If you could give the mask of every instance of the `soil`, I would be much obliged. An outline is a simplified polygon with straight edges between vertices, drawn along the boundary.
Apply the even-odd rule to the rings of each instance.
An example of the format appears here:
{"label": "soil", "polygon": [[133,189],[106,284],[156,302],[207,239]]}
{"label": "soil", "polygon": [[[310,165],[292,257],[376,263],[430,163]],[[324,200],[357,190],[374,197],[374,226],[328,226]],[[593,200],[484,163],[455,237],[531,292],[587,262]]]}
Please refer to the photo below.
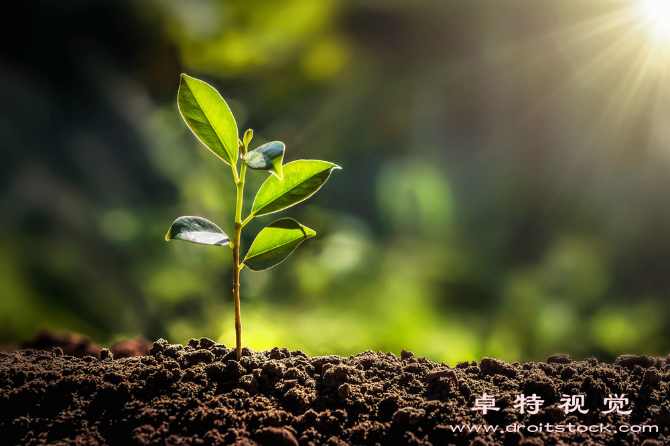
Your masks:
{"label": "soil", "polygon": [[[632,446],[670,444],[670,402],[667,395],[670,378],[670,357],[622,356],[613,364],[600,364],[593,358],[576,362],[563,355],[555,355],[540,363],[512,364],[489,358],[449,367],[403,351],[400,358],[390,353],[367,351],[351,357],[327,356],[309,357],[300,351],[276,348],[269,351],[244,350],[244,356],[238,363],[233,350],[203,337],[184,346],[158,340],[147,355],[119,358],[105,348],[96,356],[75,357],[64,354],[64,347],[52,347],[50,351],[27,349],[0,353],[0,444],[137,445],[213,445],[234,443],[244,445],[344,445],[348,444],[469,445],[506,445],[615,444]],[[581,433],[559,432],[505,432],[505,426],[516,424],[530,425],[607,425],[613,432]],[[512,405],[519,394],[540,396],[544,403],[537,414],[522,413]],[[603,397],[624,393],[630,402],[622,410],[632,410],[631,414],[604,413]],[[562,395],[585,395],[586,415],[575,411],[567,415],[559,406]],[[470,410],[483,392],[494,396],[499,410],[486,413]],[[617,432],[618,426],[658,426],[658,432]],[[467,425],[499,425],[497,432],[468,432]],[[465,426],[464,432],[453,431],[456,425]]]}

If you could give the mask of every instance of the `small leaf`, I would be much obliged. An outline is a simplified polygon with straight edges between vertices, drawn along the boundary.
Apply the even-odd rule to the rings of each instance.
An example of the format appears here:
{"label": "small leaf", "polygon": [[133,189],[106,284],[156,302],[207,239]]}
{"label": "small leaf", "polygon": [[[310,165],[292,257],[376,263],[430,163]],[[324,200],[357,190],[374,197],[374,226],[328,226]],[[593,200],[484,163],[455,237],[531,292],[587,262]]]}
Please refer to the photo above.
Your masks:
{"label": "small leaf", "polygon": [[245,133],[243,138],[245,147],[248,148],[249,144],[253,137],[253,131],[252,129],[248,129]]}
{"label": "small leaf", "polygon": [[250,169],[261,170],[267,170],[274,174],[280,181],[283,177],[282,170],[282,165],[285,149],[285,145],[281,142],[275,141],[264,144],[253,150],[246,153],[243,158],[244,162]]}
{"label": "small leaf", "polygon": [[226,102],[214,88],[204,82],[182,73],[178,95],[178,107],[183,118],[189,127],[200,141],[225,162],[232,166],[236,163],[238,154],[238,132],[235,120]]}
{"label": "small leaf", "polygon": [[194,216],[183,216],[174,221],[165,238],[166,240],[177,239],[199,244],[220,246],[221,245],[228,245],[230,241],[229,237],[215,224],[203,218]]}
{"label": "small leaf", "polygon": [[315,231],[302,225],[292,218],[282,218],[265,227],[258,235],[252,244],[247,254],[243,263],[251,270],[256,271],[266,270],[280,263],[290,255],[297,247],[304,240],[315,235]]}
{"label": "small leaf", "polygon": [[253,204],[251,214],[258,216],[273,213],[290,207],[306,199],[315,193],[328,179],[333,169],[341,169],[337,165],[328,162],[315,160],[297,160],[283,166],[283,181],[271,176],[263,183],[256,196]]}

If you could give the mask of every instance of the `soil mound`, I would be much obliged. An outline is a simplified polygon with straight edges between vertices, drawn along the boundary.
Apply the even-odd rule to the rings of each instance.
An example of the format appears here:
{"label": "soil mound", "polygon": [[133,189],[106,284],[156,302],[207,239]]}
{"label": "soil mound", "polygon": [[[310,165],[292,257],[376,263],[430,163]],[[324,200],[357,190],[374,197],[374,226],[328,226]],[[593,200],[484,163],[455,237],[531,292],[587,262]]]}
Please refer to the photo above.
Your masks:
{"label": "soil mound", "polygon": [[[336,356],[307,357],[302,351],[279,348],[257,352],[246,348],[241,361],[235,360],[235,351],[203,337],[184,346],[155,341],[149,355],[118,359],[105,348],[99,358],[66,356],[58,346],[49,352],[29,349],[0,353],[0,444],[141,445],[149,444],[200,445],[236,444],[285,445],[404,444],[415,445],[521,445],[610,444],[651,446],[670,443],[669,359],[629,356],[619,358],[615,364],[600,364],[594,359],[574,363],[565,355],[550,356],[545,363],[510,364],[490,358],[453,367],[434,363],[404,350],[401,359],[392,354],[368,351],[348,358]],[[506,432],[505,427],[515,423],[525,425],[608,425],[613,432],[558,432],[554,430]],[[515,398],[522,394],[544,400],[536,415],[514,408]],[[631,410],[631,414],[607,413],[602,399],[623,394],[629,401],[621,410]],[[583,413],[576,411],[567,414],[560,406],[562,395],[584,395]],[[498,410],[471,410],[483,393],[494,396]],[[618,432],[619,425],[638,426],[641,432]],[[478,425],[499,426],[494,432],[471,428]],[[657,425],[658,432],[642,431]]]}

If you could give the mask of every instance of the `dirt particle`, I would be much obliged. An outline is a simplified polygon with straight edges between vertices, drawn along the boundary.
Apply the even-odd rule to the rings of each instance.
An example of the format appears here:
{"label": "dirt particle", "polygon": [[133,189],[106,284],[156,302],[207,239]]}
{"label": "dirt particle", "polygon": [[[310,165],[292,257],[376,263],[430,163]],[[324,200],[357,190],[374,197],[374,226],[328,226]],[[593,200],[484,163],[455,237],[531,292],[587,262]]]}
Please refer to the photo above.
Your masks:
{"label": "dirt particle", "polygon": [[546,359],[546,363],[551,364],[567,364],[571,362],[569,355],[565,354],[553,354],[555,355],[551,355]]}
{"label": "dirt particle", "polygon": [[459,390],[463,397],[467,399],[468,398],[470,397],[471,393],[471,389],[469,385],[465,382],[462,382],[459,388]]}
{"label": "dirt particle", "polygon": [[166,340],[162,338],[155,342],[154,342],[152,347],[151,348],[149,353],[152,355],[156,355],[164,351],[164,349],[170,344]]}
{"label": "dirt particle", "polygon": [[205,368],[205,372],[208,378],[216,380],[224,376],[226,368],[224,364],[220,363],[214,363],[206,366]]}
{"label": "dirt particle", "polygon": [[444,377],[451,379],[454,383],[454,384],[458,385],[458,380],[456,374],[451,370],[439,370],[437,371],[429,372],[426,376],[425,381],[428,382]]}
{"label": "dirt particle", "polygon": [[238,362],[234,361],[229,361],[226,366],[226,377],[236,379],[238,378],[246,373],[246,369]]}
{"label": "dirt particle", "polygon": [[592,366],[594,366],[598,365],[599,362],[598,362],[597,358],[593,357],[590,357],[585,359],[585,362]]}
{"label": "dirt particle", "polygon": [[180,344],[176,344],[174,345],[170,345],[166,346],[163,352],[164,355],[169,357],[175,359],[179,358],[184,352],[184,346]]}
{"label": "dirt particle", "polygon": [[650,385],[652,386],[658,384],[662,379],[662,375],[658,372],[656,368],[653,367],[645,370],[642,381],[642,385]]}
{"label": "dirt particle", "polygon": [[201,337],[198,343],[198,347],[204,349],[208,349],[214,346],[216,343],[212,340],[208,338],[204,337]]}
{"label": "dirt particle", "polygon": [[121,374],[116,372],[111,372],[103,375],[103,381],[113,384],[118,384],[124,381],[125,377]]}
{"label": "dirt particle", "polygon": [[193,366],[201,363],[205,364],[209,364],[213,362],[215,358],[214,354],[210,351],[206,350],[197,350],[184,353],[181,358],[184,363],[188,366]]}
{"label": "dirt particle", "polygon": [[268,376],[272,378],[281,378],[285,372],[286,368],[283,363],[276,360],[270,360],[264,364],[262,369],[264,373]]}
{"label": "dirt particle", "polygon": [[315,421],[318,417],[318,416],[317,412],[312,409],[308,409],[303,415],[304,419],[309,422],[311,422]]}
{"label": "dirt particle", "polygon": [[254,439],[262,444],[272,444],[286,446],[298,446],[298,442],[293,433],[286,429],[277,427],[269,427],[263,428],[255,432]]}
{"label": "dirt particle", "polygon": [[143,364],[151,366],[155,366],[159,364],[158,363],[154,357],[150,356],[144,356],[140,358],[140,362]]}
{"label": "dirt particle", "polygon": [[280,351],[278,347],[273,347],[275,348],[272,348],[269,354],[269,358],[272,360],[277,360],[282,359],[282,357]]}
{"label": "dirt particle", "polygon": [[105,360],[113,360],[113,355],[108,348],[102,348],[100,352],[100,359],[104,361]]}
{"label": "dirt particle", "polygon": [[511,378],[516,376],[516,370],[509,364],[503,361],[496,359],[486,357],[482,359],[480,367],[481,374],[485,376],[490,375],[502,375]]}
{"label": "dirt particle", "polygon": [[571,378],[577,374],[577,370],[575,368],[571,367],[566,367],[561,371],[560,375],[561,379],[566,380],[570,379]]}
{"label": "dirt particle", "polygon": [[476,437],[470,442],[470,446],[488,446],[489,444],[488,442],[480,437]]}
{"label": "dirt particle", "polygon": [[479,366],[470,366],[465,369],[465,372],[470,375],[479,375],[481,372],[481,370]]}
{"label": "dirt particle", "polygon": [[526,395],[536,394],[544,398],[547,403],[555,401],[556,395],[556,390],[555,385],[552,379],[546,376],[543,372],[538,370],[530,374],[525,381],[523,388]]}
{"label": "dirt particle", "polygon": [[290,352],[291,357],[297,358],[300,357],[304,358],[308,358],[308,357],[303,351],[299,350],[294,350]]}
{"label": "dirt particle", "polygon": [[412,358],[414,358],[415,355],[414,354],[412,351],[408,351],[403,348],[401,352],[401,358],[402,360],[406,360]]}
{"label": "dirt particle", "polygon": [[338,387],[345,382],[358,383],[361,377],[361,372],[355,368],[343,365],[334,365],[326,369],[324,365],[323,382],[323,387],[330,388]]}
{"label": "dirt particle", "polygon": [[251,393],[257,393],[259,388],[259,383],[257,378],[254,374],[244,375],[244,376],[240,377],[239,382],[239,387]]}
{"label": "dirt particle", "polygon": [[655,363],[654,359],[649,357],[646,355],[622,355],[616,359],[615,363],[623,367],[632,368],[639,366],[645,368],[651,367]]}
{"label": "dirt particle", "polygon": [[343,399],[347,399],[350,395],[352,392],[351,386],[347,383],[341,385],[338,389],[338,393],[340,398]]}
{"label": "dirt particle", "polygon": [[400,424],[405,424],[414,425],[420,423],[425,417],[425,410],[421,409],[417,409],[412,407],[407,407],[396,410],[392,417],[393,422]]}

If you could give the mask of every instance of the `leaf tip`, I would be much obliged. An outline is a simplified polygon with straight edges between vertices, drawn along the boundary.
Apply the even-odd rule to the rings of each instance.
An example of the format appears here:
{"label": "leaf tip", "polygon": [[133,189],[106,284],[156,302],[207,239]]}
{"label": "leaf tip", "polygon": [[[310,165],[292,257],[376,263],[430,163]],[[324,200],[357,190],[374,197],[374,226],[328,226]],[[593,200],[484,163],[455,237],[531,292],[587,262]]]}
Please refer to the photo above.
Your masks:
{"label": "leaf tip", "polygon": [[316,235],[316,232],[310,228],[307,227],[303,225],[301,225],[305,234],[305,237],[308,238],[312,237]]}

